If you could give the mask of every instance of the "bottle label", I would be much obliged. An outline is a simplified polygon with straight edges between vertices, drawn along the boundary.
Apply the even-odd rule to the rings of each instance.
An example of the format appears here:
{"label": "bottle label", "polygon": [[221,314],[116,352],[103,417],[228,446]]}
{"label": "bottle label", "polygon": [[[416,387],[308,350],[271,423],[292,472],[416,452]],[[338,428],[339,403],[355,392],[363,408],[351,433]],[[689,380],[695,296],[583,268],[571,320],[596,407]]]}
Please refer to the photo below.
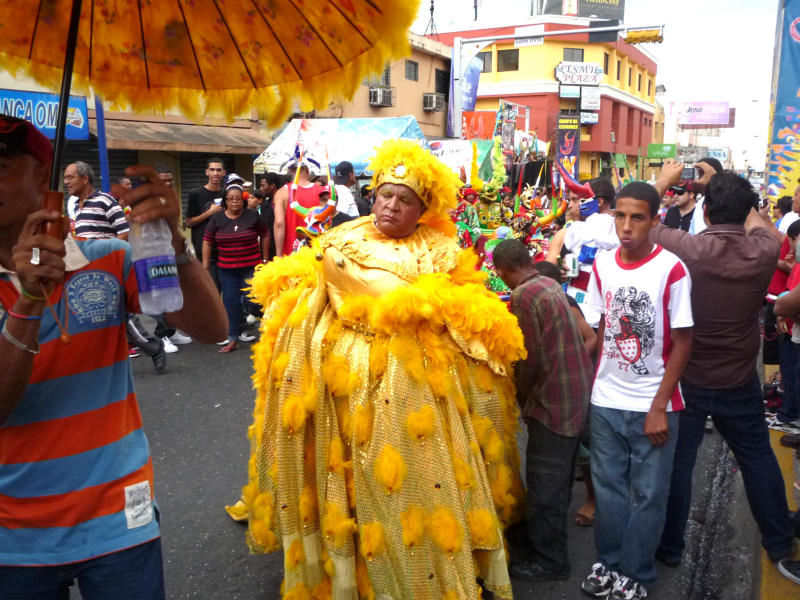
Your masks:
{"label": "bottle label", "polygon": [[177,267],[173,256],[154,256],[140,259],[134,262],[134,266],[138,284],[139,293],[145,293],[157,289],[161,289],[179,287],[179,283]]}

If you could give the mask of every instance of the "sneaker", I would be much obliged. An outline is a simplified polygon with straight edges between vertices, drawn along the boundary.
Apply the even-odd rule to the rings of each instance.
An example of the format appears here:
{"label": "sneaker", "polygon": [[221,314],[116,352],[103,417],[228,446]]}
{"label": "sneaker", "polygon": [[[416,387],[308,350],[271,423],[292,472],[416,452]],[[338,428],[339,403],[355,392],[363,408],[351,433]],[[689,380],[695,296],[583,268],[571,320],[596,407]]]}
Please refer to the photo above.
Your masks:
{"label": "sneaker", "polygon": [[152,359],[155,371],[158,374],[163,374],[166,366],[166,354],[165,347],[166,346],[162,345],[156,354],[152,356]]}
{"label": "sneaker", "polygon": [[238,340],[242,342],[251,342],[255,340],[257,336],[250,334],[246,333],[242,333],[238,336]]}
{"label": "sneaker", "polygon": [[129,348],[129,358],[133,358],[141,356],[140,355],[140,351],[138,347],[132,346],[130,347]]}
{"label": "sneaker", "polygon": [[617,573],[609,569],[601,563],[595,563],[592,567],[592,571],[581,584],[582,591],[588,595],[595,598],[607,598],[611,592],[618,577]]}
{"label": "sneaker", "polygon": [[792,434],[800,434],[800,428],[792,421],[783,422],[779,420],[777,416],[770,417],[767,417],[766,421],[767,425],[770,429]]}
{"label": "sneaker", "polygon": [[610,597],[614,600],[642,600],[647,598],[647,592],[644,586],[632,578],[625,576],[620,576],[615,582]]}
{"label": "sneaker", "polygon": [[796,584],[800,584],[800,561],[795,561],[787,559],[783,559],[777,564],[778,571],[785,577]]}
{"label": "sneaker", "polygon": [[179,351],[178,347],[169,340],[171,339],[165,336],[162,340],[163,344],[163,348],[166,353],[175,353]]}
{"label": "sneaker", "polygon": [[246,322],[248,326],[252,326],[258,324],[260,321],[260,319],[254,315],[250,314],[249,313],[246,317]]}
{"label": "sneaker", "polygon": [[224,346],[228,344],[230,340],[226,338],[226,339],[223,340],[215,343],[219,346]]}
{"label": "sneaker", "polygon": [[188,344],[192,342],[192,338],[185,334],[179,330],[176,330],[174,334],[171,336],[169,338],[172,343],[178,345],[183,345]]}

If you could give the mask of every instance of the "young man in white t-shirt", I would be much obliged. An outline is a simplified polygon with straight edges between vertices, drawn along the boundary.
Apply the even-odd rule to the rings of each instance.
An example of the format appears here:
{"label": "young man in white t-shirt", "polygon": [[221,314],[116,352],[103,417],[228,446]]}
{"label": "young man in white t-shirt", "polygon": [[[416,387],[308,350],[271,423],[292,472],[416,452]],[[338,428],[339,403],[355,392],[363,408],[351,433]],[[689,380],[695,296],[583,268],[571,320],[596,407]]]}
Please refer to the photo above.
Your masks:
{"label": "young man in white t-shirt", "polygon": [[655,553],[663,527],[680,411],[683,407],[679,380],[689,357],[692,335],[691,284],[687,269],[675,255],[648,241],[650,229],[659,224],[660,194],[651,186],[640,181],[625,186],[618,194],[614,219],[621,247],[597,253],[587,293],[587,303],[601,313],[598,337],[602,344],[591,400],[591,469],[596,495],[595,541],[597,560],[581,588],[592,597],[625,600],[647,598],[646,586],[656,580]]}

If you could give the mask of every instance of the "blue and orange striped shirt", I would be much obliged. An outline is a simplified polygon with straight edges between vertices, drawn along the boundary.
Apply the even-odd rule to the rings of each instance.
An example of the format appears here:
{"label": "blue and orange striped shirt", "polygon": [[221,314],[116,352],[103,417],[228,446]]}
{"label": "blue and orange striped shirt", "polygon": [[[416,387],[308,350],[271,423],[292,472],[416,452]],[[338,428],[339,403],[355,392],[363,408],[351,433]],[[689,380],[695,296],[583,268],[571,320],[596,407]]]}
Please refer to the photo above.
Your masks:
{"label": "blue and orange striped shirt", "polygon": [[[24,395],[0,431],[0,565],[54,565],[81,561],[144,543],[160,536],[155,512],[152,462],[134,389],[126,338],[126,314],[140,312],[135,274],[127,243],[114,239],[78,241],[67,238],[66,278],[50,297],[62,323],[66,322],[72,340],[67,346],[61,342],[59,329],[50,312],[45,310],[39,332],[40,353],[34,358],[33,371]],[[0,270],[0,328],[19,295],[11,274]]]}

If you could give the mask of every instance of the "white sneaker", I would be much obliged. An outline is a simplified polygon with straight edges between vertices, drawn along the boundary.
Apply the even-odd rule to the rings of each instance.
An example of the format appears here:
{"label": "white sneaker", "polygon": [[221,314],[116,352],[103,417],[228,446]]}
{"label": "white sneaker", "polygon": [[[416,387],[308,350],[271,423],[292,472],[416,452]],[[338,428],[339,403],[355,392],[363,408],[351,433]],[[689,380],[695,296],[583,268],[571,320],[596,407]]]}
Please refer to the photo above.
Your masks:
{"label": "white sneaker", "polygon": [[251,326],[256,324],[260,322],[259,318],[249,313],[246,317],[246,321],[247,325]]}
{"label": "white sneaker", "polygon": [[188,344],[192,342],[192,338],[180,331],[181,330],[176,330],[176,332],[169,338],[172,343],[178,345],[183,345]]}
{"label": "white sneaker", "polygon": [[768,428],[786,433],[795,434],[800,433],[800,428],[795,421],[788,421],[786,422],[780,421],[777,416],[768,417],[766,421]]}
{"label": "white sneaker", "polygon": [[178,347],[172,343],[168,337],[162,338],[165,353],[175,353],[179,351]]}
{"label": "white sneaker", "polygon": [[251,334],[243,333],[239,335],[238,340],[242,342],[251,342],[255,340],[256,336]]}
{"label": "white sneaker", "polygon": [[226,338],[226,339],[223,340],[215,343],[219,346],[224,346],[228,344],[230,340]]}

